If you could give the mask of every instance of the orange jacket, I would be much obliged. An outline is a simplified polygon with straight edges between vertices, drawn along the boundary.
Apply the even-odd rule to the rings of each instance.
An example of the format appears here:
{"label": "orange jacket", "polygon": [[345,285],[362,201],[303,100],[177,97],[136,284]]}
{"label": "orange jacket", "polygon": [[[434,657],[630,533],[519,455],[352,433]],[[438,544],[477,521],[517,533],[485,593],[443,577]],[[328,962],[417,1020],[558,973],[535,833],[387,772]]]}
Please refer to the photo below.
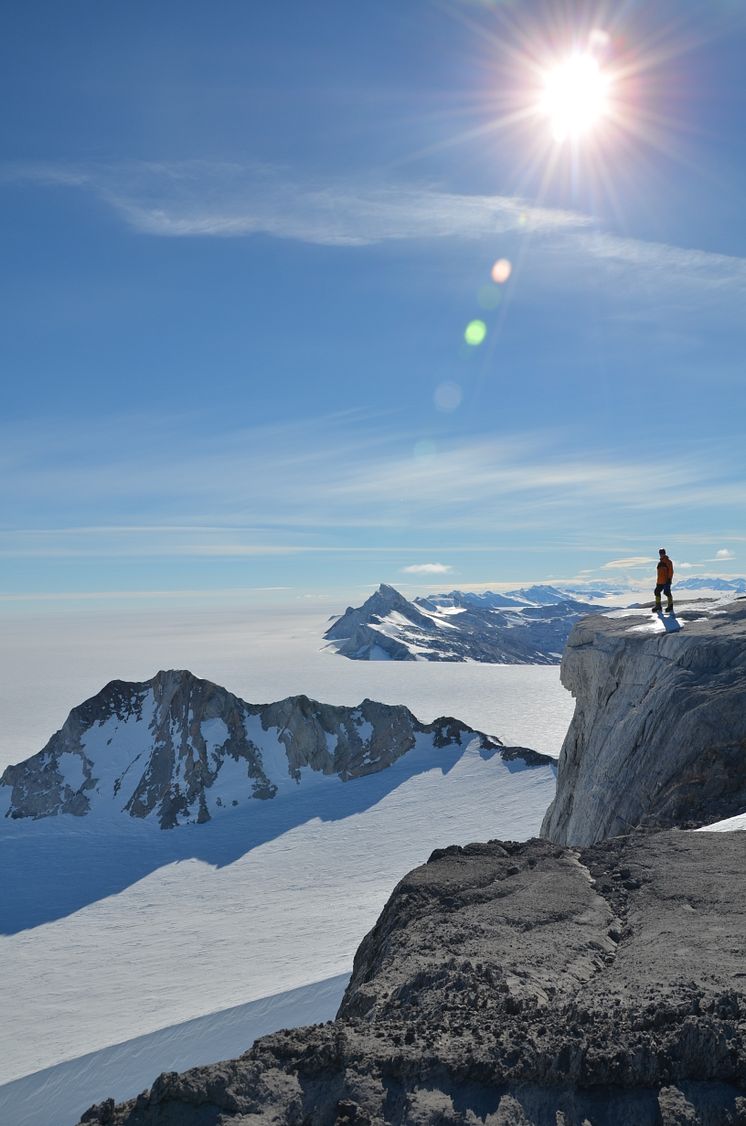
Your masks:
{"label": "orange jacket", "polygon": [[660,557],[657,567],[657,584],[665,584],[669,582],[673,579],[674,569],[671,559],[666,555]]}

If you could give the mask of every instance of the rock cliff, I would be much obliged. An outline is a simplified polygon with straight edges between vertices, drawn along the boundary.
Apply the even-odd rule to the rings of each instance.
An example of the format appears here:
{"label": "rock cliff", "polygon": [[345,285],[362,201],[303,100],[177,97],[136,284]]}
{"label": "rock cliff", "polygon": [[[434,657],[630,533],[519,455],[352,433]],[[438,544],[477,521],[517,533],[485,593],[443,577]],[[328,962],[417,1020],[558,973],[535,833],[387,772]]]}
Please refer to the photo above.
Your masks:
{"label": "rock cliff", "polygon": [[572,631],[561,663],[561,680],[576,699],[576,710],[561,751],[556,796],[543,822],[541,834],[558,843],[587,844],[628,832],[636,827],[702,826],[746,811],[746,599],[685,612],[675,619],[660,619],[644,609],[584,618]]}
{"label": "rock cliff", "polygon": [[[383,770],[417,745],[436,750],[477,738],[482,747],[507,753],[500,743],[447,716],[422,725],[407,708],[365,700],[356,708],[330,706],[300,695],[267,705],[249,704],[219,686],[184,671],[171,670],[139,683],[114,681],[71,713],[63,727],[36,756],[7,768],[0,779],[0,813],[13,818],[122,813],[138,818],[154,817],[163,829],[184,823],[208,821],[218,811],[256,799],[267,800],[304,782],[347,781]],[[553,762],[536,752],[512,749],[530,765]]]}
{"label": "rock cliff", "polygon": [[237,1060],[158,1078],[149,1092],[116,1108],[111,1100],[84,1114],[86,1126],[257,1126],[270,1123],[305,1126],[408,1124],[417,1126],[735,1126],[746,1123],[746,914],[743,893],[746,834],[667,832],[616,840],[574,851],[538,839],[521,845],[499,842],[442,850],[400,882],[375,927],[358,951],[350,985],[335,1023],[266,1036]]}

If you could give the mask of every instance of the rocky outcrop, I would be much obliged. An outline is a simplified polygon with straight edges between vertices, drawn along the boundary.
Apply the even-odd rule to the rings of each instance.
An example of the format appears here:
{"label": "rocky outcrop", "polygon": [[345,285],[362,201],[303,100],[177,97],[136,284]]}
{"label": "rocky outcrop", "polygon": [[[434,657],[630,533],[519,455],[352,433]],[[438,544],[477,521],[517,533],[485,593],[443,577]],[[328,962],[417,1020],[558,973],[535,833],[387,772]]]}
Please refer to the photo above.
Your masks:
{"label": "rocky outcrop", "polygon": [[[167,671],[141,683],[115,681],[70,713],[68,720],[39,754],[7,768],[0,779],[0,811],[12,818],[124,813],[137,818],[155,817],[162,828],[209,820],[218,811],[257,799],[265,801],[314,777],[344,782],[381,771],[418,745],[436,756],[439,749],[477,739],[481,747],[506,752],[501,743],[448,716],[422,725],[407,708],[365,700],[356,708],[336,707],[297,696],[267,705],[248,704],[226,690],[187,671]],[[517,748],[530,766],[554,761]]]}
{"label": "rocky outcrop", "polygon": [[479,596],[457,592],[409,601],[393,587],[384,584],[359,608],[350,607],[329,627],[324,636],[338,654],[357,660],[437,661],[442,662],[471,661],[513,664],[558,664],[572,625],[594,608],[549,587],[536,587],[520,592],[513,598],[490,594]]}
{"label": "rocky outcrop", "polygon": [[575,850],[538,840],[519,845],[501,842],[442,850],[401,882],[356,956],[353,975],[336,1022],[263,1037],[240,1059],[158,1078],[150,1090],[118,1108],[110,1101],[88,1111],[81,1122],[103,1126],[256,1126],[260,1124],[460,1126],[733,1126],[746,1123],[746,912],[742,890],[746,835],[668,832],[633,837]]}
{"label": "rocky outcrop", "polygon": [[691,610],[674,619],[652,618],[648,609],[586,618],[573,629],[561,664],[561,680],[576,698],[576,708],[559,760],[557,794],[542,824],[542,835],[558,843],[587,844],[628,832],[635,827],[702,826],[746,811],[746,599],[729,604]]}

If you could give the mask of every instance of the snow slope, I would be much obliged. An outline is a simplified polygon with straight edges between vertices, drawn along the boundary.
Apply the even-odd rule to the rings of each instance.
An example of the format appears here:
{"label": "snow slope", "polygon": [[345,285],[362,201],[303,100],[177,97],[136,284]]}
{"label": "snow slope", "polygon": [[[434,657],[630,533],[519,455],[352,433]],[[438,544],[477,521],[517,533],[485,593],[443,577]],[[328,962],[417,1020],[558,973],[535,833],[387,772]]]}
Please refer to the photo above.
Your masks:
{"label": "snow slope", "polygon": [[334,1018],[349,977],[347,973],[335,977],[169,1027],[68,1061],[0,1086],[0,1122],[14,1126],[65,1126],[76,1121],[87,1108],[100,1098],[104,1089],[117,1100],[149,1086],[153,1078],[153,1060],[158,1060],[161,1070],[182,1071],[192,1066],[238,1056],[257,1038],[282,1028],[320,1023]]}
{"label": "snow slope", "polygon": [[694,831],[701,832],[717,832],[746,831],[746,810],[745,812],[715,823],[700,828]]}

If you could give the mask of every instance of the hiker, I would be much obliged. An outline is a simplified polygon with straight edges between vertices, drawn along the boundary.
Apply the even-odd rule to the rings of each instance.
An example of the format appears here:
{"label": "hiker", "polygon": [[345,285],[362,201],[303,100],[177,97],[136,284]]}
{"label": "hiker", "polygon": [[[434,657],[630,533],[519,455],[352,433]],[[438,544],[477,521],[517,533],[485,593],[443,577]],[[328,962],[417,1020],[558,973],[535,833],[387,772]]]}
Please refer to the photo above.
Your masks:
{"label": "hiker", "polygon": [[657,581],[654,591],[655,603],[652,609],[653,614],[662,612],[661,594],[665,592],[667,599],[666,612],[673,613],[674,608],[671,590],[671,584],[674,573],[674,567],[664,548],[659,548],[659,560],[657,566]]}

